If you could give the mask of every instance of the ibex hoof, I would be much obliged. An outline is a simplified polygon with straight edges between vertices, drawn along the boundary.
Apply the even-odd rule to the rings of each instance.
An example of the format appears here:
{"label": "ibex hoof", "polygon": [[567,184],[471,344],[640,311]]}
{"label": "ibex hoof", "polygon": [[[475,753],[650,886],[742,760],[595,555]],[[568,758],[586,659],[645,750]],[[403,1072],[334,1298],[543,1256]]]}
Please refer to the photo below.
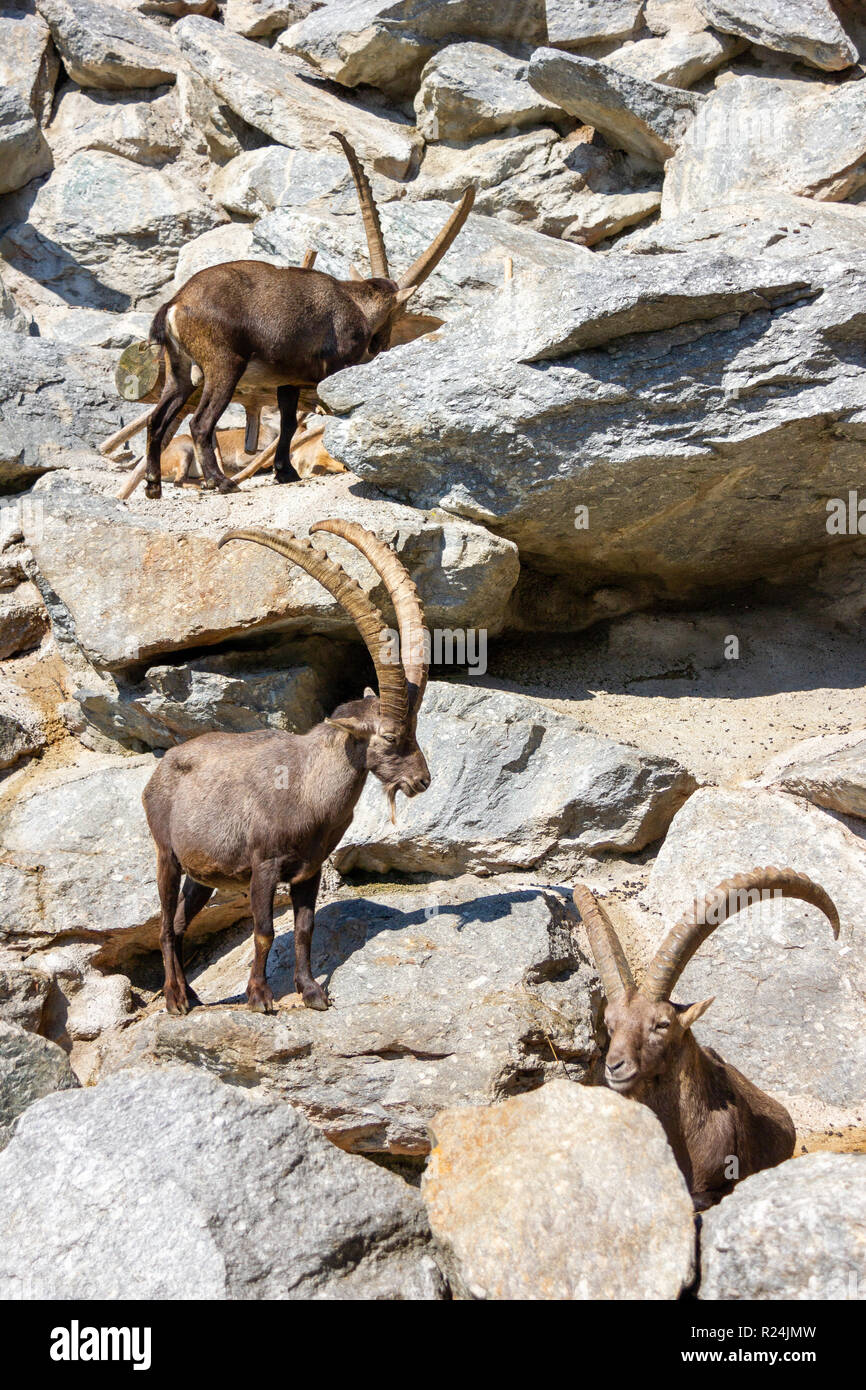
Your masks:
{"label": "ibex hoof", "polygon": [[161,483],[147,483],[145,489],[145,494],[147,498],[157,500],[161,498],[162,494],[162,488]]}
{"label": "ibex hoof", "polygon": [[292,468],[288,470],[275,471],[274,480],[278,484],[290,483],[300,481],[300,475]]}
{"label": "ibex hoof", "polygon": [[248,1005],[251,1011],[262,1013],[274,1013],[276,1006],[270,987],[266,986],[252,986],[248,988],[247,993]]}
{"label": "ibex hoof", "polygon": [[167,1012],[174,1016],[186,1016],[194,1006],[200,1002],[194,994],[191,998],[176,991],[165,990],[164,995]]}
{"label": "ibex hoof", "polygon": [[326,990],[316,983],[304,987],[301,992],[304,1005],[307,1008],[322,1011],[328,1010],[329,1002]]}

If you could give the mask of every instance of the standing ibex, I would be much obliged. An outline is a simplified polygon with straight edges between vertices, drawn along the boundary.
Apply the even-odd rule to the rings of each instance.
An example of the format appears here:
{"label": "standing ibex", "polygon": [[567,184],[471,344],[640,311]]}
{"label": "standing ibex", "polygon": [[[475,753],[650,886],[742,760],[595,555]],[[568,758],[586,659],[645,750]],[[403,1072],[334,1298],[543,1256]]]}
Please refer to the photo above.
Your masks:
{"label": "standing ibex", "polygon": [[346,152],[360,201],[369,250],[372,276],[342,280],[318,271],[249,260],[224,263],[199,271],[154,315],[150,339],[165,347],[166,383],[148,426],[146,493],[151,499],[161,497],[160,453],[163,440],[194,389],[192,374],[196,365],[203,375],[202,398],[189,426],[205,485],[226,493],[235,486],[218,468],[213,445],[213,432],[237,387],[276,388],[281,424],[274,466],[277,483],[299,479],[290,459],[290,442],[295,429],[299,388],[315,386],[332,373],[370,359],[388,345],[392,325],[410,297],[441,260],[462,227],[474,201],[474,190],[468,189],[439,234],[397,282],[389,277],[388,262],[372,190],[354,151],[344,137],[334,132]]}
{"label": "standing ibex", "polygon": [[[412,796],[427,789],[431,777],[416,738],[416,722],[427,679],[425,621],[415,585],[392,549],[355,522],[323,519],[310,530],[330,532],[353,543],[372,564],[388,589],[396,614],[402,664],[387,660],[383,643],[386,621],[357,583],[323,551],[287,532],[229,531],[218,544],[237,539],[253,541],[276,550],[318,580],[337,599],[356,624],[372,658],[380,691],[343,705],[304,736],[270,730],[243,734],[207,733],[167,751],[142,794],[146,815],[157,849],[157,874],[162,913],[160,938],[165,970],[165,1001],[169,1013],[184,1014],[198,1001],[188,986],[182,964],[183,934],[215,888],[249,886],[256,955],[246,994],[252,1009],[269,1012],[275,1004],[266,980],[266,964],[273,937],[273,899],[278,883],[290,884],[295,924],[295,983],[307,1008],[326,1009],[328,996],[311,974],[310,953],[321,867],[347,831],[369,771],[385,786],[393,818],[397,791]],[[179,906],[178,897],[182,873],[186,874]]]}
{"label": "standing ibex", "polygon": [[699,1046],[690,1030],[714,1000],[684,1005],[670,1003],[670,994],[688,962],[715,927],[768,890],[775,896],[793,897],[814,905],[827,915],[837,938],[840,918],[826,890],[793,869],[761,868],[724,881],[671,928],[654,957],[640,986],[636,988],[622,946],[606,913],[586,886],[576,885],[572,896],[584,923],[606,997],[605,1025],[611,1039],[605,1061],[605,1081],[610,1088],[648,1105],[660,1119],[698,1211],[707,1208],[731,1190],[735,1181],[793,1156],[796,1128],[782,1104],[765,1094],[713,1050]]}

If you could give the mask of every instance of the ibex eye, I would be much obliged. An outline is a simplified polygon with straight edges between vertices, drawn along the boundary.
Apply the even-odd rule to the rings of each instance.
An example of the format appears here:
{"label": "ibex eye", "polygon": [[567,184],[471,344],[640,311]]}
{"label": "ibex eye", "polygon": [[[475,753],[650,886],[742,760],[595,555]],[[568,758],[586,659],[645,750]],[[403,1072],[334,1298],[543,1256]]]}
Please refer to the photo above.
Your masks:
{"label": "ibex eye", "polygon": [[669,1020],[662,1020],[657,1022],[655,1026],[656,1030],[665,1030],[669,1028],[670,1024]]}

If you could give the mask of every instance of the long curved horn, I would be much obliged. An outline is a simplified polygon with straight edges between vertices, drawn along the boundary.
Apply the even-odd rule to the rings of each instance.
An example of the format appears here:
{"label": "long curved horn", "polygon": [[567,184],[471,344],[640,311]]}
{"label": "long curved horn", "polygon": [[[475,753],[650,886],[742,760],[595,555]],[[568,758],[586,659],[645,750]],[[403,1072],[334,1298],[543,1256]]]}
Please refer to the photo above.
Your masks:
{"label": "long curved horn", "polygon": [[299,566],[325,587],[342,606],[353,620],[366,645],[374,664],[379,689],[380,707],[383,717],[402,728],[407,725],[409,710],[407,682],[401,665],[383,662],[380,636],[386,625],[382,615],[354,579],[325,553],[314,548],[309,540],[296,538],[291,532],[271,532],[255,530],[233,530],[225,533],[218,542],[219,548],[234,538],[251,541],[272,549]]}
{"label": "long curved horn", "polygon": [[368,530],[354,522],[340,519],[328,519],[317,522],[310,528],[311,533],[323,531],[339,536],[356,546],[373,566],[387,587],[396,615],[399,632],[401,661],[410,687],[410,713],[417,714],[427,683],[429,664],[427,657],[428,636],[424,624],[424,614],[415,584],[393,549]]}
{"label": "long curved horn", "polygon": [[788,868],[758,868],[723,881],[701,902],[695,902],[693,906],[667,934],[656,953],[640,986],[640,993],[654,1001],[667,999],[692,956],[717,926],[740,910],[750,905],[749,894],[758,890],[770,890],[776,895],[798,899],[817,907],[829,918],[835,939],[839,934],[839,917],[836,907],[824,889],[805,875]]}
{"label": "long curved horn", "polygon": [[340,143],[348,161],[358,196],[367,239],[372,276],[389,278],[388,260],[378,212],[369,181],[352,145],[339,131],[330,132]]}
{"label": "long curved horn", "polygon": [[398,283],[401,289],[419,285],[429,276],[446,253],[462,228],[474,203],[475,189],[471,187],[464,192],[462,199],[432,243],[417,259],[409,269],[400,276]]}
{"label": "long curved horn", "polygon": [[630,968],[615,929],[604,909],[589,889],[584,884],[577,884],[573,890],[573,900],[585,925],[591,949],[608,1003],[624,996],[635,988]]}

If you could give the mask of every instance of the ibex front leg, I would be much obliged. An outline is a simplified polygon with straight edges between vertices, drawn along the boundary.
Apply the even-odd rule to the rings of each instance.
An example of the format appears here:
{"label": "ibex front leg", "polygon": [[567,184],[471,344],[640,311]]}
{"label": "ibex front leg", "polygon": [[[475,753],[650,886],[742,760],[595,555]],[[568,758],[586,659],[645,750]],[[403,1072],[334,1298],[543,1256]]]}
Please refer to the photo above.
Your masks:
{"label": "ibex front leg", "polygon": [[266,979],[267,960],[274,939],[273,916],[273,901],[280,874],[280,862],[268,860],[253,865],[250,887],[250,902],[254,925],[254,961],[246,992],[250,1008],[254,1011],[267,1013],[275,1010],[274,998]]}
{"label": "ibex front leg", "polygon": [[294,922],[295,972],[294,980],[296,991],[302,994],[304,1005],[308,1008],[323,1010],[328,1008],[328,994],[314,979],[311,972],[311,947],[314,924],[315,904],[319,888],[321,875],[320,871],[313,877],[291,885]]}
{"label": "ibex front leg", "polygon": [[297,425],[297,408],[300,394],[298,388],[291,386],[279,386],[277,396],[280,413],[280,433],[274,460],[275,482],[280,483],[299,481],[300,477],[291,462],[290,454],[291,444]]}
{"label": "ibex front leg", "polygon": [[187,996],[184,976],[176,945],[173,922],[177,907],[181,876],[181,865],[170,848],[159,846],[157,853],[157,883],[161,905],[160,942],[164,968],[164,982],[163,993],[168,1013],[178,1015],[187,1014],[190,1006]]}

